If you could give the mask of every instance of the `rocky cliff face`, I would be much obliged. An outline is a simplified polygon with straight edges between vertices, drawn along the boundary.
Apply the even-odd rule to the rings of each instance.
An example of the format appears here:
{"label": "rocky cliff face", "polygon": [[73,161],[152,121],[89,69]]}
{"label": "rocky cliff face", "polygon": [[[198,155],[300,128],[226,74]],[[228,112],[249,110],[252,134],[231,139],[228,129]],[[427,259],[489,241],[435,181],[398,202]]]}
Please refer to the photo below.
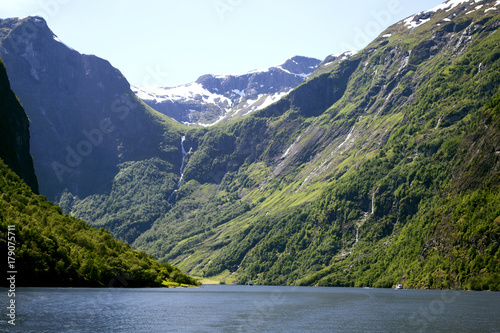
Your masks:
{"label": "rocky cliff face", "polygon": [[238,118],[264,108],[277,101],[300,84],[312,73],[317,69],[320,61],[313,58],[295,56],[276,66],[243,74],[221,75],[203,75],[196,82],[173,88],[132,88],[138,97],[154,109],[180,122],[188,124],[208,125],[223,121]]}
{"label": "rocky cliff face", "polygon": [[40,192],[53,200],[66,190],[75,195],[86,196],[108,190],[121,162],[158,157],[172,161],[172,168],[177,167],[180,151],[178,134],[164,135],[166,123],[138,100],[130,90],[130,85],[120,72],[106,61],[95,56],[81,54],[62,43],[41,17],[29,17],[22,19],[6,19],[0,21],[0,56],[4,59],[11,81],[12,88],[19,98],[32,122],[31,133],[31,144],[35,167],[40,183]]}
{"label": "rocky cliff face", "polygon": [[32,158],[30,154],[30,144],[29,121],[25,112],[11,89],[6,70],[2,61],[0,59],[0,158],[29,185],[33,192],[38,193],[38,181],[36,177]]}

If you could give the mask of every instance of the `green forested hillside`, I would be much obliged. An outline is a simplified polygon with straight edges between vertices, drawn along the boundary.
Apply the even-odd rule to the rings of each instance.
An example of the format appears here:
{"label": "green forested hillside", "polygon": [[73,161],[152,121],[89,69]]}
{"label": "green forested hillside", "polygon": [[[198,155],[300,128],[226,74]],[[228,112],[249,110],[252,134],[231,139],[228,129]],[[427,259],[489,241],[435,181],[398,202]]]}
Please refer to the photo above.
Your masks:
{"label": "green forested hillside", "polygon": [[[366,162],[355,172],[342,177],[325,190],[317,201],[303,208],[277,219],[271,219],[261,224],[267,234],[253,250],[253,255],[244,259],[248,277],[260,276],[264,283],[286,283],[389,287],[401,280],[407,287],[426,288],[451,288],[500,290],[499,244],[500,230],[500,204],[497,147],[500,141],[500,93],[490,100],[478,115],[444,137],[434,136],[417,146],[421,154],[415,158],[397,151],[398,144],[409,145],[403,139],[387,151],[382,151],[375,157]],[[370,191],[375,188],[374,211],[370,211]],[[319,270],[311,275],[310,270]]]}
{"label": "green forested hillside", "polygon": [[[67,180],[68,192],[60,199],[65,211],[95,226],[109,228],[113,235],[163,261],[171,262],[192,275],[242,283],[251,278],[255,283],[350,286],[389,286],[399,283],[416,288],[499,289],[499,206],[500,131],[498,118],[500,86],[500,17],[495,0],[471,1],[450,3],[435,12],[419,13],[390,27],[364,49],[347,59],[324,63],[318,72],[277,103],[240,119],[206,128],[189,128],[164,119],[132,98],[124,80],[106,80],[111,88],[119,82],[118,93],[132,104],[126,122],[112,117],[116,129],[99,151],[91,154]],[[71,135],[81,132],[80,124],[68,113],[59,130],[68,134],[74,147],[82,138]],[[109,115],[106,105],[114,105],[113,93],[98,113],[85,112],[88,128]],[[93,82],[77,96],[62,96],[77,105],[88,105],[95,87]],[[67,154],[63,145],[44,145],[56,155]],[[183,177],[177,190],[183,158],[181,141],[187,154]],[[50,56],[54,51],[47,46],[48,62],[57,65]],[[106,171],[106,178],[96,178],[102,168]],[[100,61],[101,66],[116,74],[114,70]],[[72,120],[75,130],[64,127]],[[51,76],[50,83],[60,79]]]}
{"label": "green forested hillside", "polygon": [[[30,89],[28,75],[17,81],[34,114],[33,121],[42,121],[41,137],[53,123],[59,144],[40,143],[44,168],[54,161],[68,161],[66,143],[75,148],[91,139],[87,130],[109,120],[115,127],[59,184],[49,180],[57,176],[52,168],[45,170],[44,183],[58,193],[67,188],[59,203],[71,218],[21,184],[14,174],[2,166],[1,219],[3,227],[19,222],[19,260],[34,271],[24,274],[50,285],[49,276],[57,276],[67,285],[104,285],[117,273],[133,276],[133,285],[156,285],[163,279],[195,282],[167,264],[159,264],[146,254],[133,251],[132,247],[174,264],[191,275],[238,283],[250,280],[262,284],[389,287],[399,282],[410,288],[444,288],[486,290],[500,290],[500,262],[498,245],[500,236],[500,50],[500,18],[496,0],[468,1],[441,6],[436,12],[421,12],[388,28],[366,48],[348,58],[325,62],[310,78],[277,103],[236,120],[206,128],[193,128],[180,125],[138,102],[122,75],[102,59],[89,58],[59,45],[40,42],[54,39],[44,20],[39,39],[24,42],[38,45],[48,66],[59,66],[54,56],[80,59],[74,71],[81,80],[87,67],[95,69],[112,93],[96,98],[100,80],[85,80],[85,87],[70,94],[58,90],[54,98],[45,98],[41,109],[37,96],[50,96],[43,82]],[[4,22],[5,39],[15,37],[17,29],[31,21],[27,19]],[[62,79],[68,86],[81,87],[71,76],[45,76],[50,85]],[[104,227],[131,246],[113,240],[107,232],[89,228],[79,217],[95,227]],[[75,112],[62,113],[57,107],[59,99],[75,106]],[[12,63],[19,61],[19,54],[7,52]],[[44,93],[34,96],[32,89]]]}
{"label": "green forested hillside", "polygon": [[498,117],[500,89],[499,16],[495,10],[488,10],[495,2],[485,0],[481,7],[472,2],[433,14],[428,22],[412,29],[402,22],[390,27],[363,51],[310,79],[276,104],[239,121],[186,133],[187,141],[192,148],[185,171],[185,183],[177,193],[175,206],[132,245],[175,263],[192,274],[230,281],[285,284],[361,286],[391,286],[401,281],[406,287],[425,288],[500,289],[499,240],[500,207],[499,203],[500,125]]}
{"label": "green forested hillside", "polygon": [[[197,285],[196,281],[168,263],[159,263],[146,253],[133,250],[129,245],[114,239],[107,230],[92,228],[83,221],[63,214],[60,208],[47,201],[43,196],[34,194],[28,186],[0,160],[0,252],[7,254],[8,226],[14,226],[15,248],[16,285],[20,286],[125,287],[147,287],[160,286],[173,282],[180,284]],[[2,284],[7,285],[7,280],[3,279]],[[4,269],[3,274],[8,271]]]}

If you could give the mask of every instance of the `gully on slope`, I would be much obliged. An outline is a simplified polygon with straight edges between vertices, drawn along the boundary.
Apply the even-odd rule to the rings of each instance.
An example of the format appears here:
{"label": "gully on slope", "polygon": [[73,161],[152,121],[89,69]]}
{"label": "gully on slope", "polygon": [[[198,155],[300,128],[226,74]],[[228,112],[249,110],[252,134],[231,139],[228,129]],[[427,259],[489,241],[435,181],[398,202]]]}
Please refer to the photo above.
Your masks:
{"label": "gully on slope", "polygon": [[171,200],[172,196],[176,193],[178,188],[180,188],[182,179],[183,179],[183,173],[185,165],[185,161],[187,153],[184,146],[184,142],[186,138],[187,137],[183,136],[181,138],[181,144],[182,158],[180,170],[180,177],[177,184],[177,189],[172,192],[167,201],[170,205],[172,208]]}

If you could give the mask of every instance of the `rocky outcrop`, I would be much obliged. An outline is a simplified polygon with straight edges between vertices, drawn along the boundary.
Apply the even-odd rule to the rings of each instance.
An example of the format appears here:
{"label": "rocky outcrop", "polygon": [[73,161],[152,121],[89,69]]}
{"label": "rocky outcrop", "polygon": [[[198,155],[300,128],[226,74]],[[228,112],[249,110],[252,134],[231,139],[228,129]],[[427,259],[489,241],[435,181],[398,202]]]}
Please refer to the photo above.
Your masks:
{"label": "rocky outcrop", "polygon": [[164,135],[166,124],[136,98],[130,89],[130,85],[120,72],[107,61],[92,55],[81,54],[62,43],[48,27],[44,19],[37,17],[0,20],[0,55],[4,61],[11,80],[12,89],[19,98],[32,122],[31,135],[31,150],[40,186],[40,192],[53,201],[65,190],[83,197],[108,190],[120,163],[157,157],[172,161],[172,171],[180,168],[180,151],[179,142],[180,134]]}
{"label": "rocky outcrop", "polygon": [[29,185],[33,192],[38,193],[38,182],[35,175],[32,158],[30,154],[30,144],[29,121],[27,115],[14,94],[10,88],[10,84],[7,75],[3,62],[0,59],[0,158]]}

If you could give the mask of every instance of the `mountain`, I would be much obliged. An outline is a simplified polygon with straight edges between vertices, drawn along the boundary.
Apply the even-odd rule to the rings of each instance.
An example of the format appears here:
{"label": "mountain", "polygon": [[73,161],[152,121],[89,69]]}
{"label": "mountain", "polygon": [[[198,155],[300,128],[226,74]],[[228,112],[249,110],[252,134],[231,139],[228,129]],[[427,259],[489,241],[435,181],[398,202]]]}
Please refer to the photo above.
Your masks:
{"label": "mountain", "polygon": [[[13,92],[9,88],[9,81],[3,63],[0,59],[0,113],[2,117],[2,129],[0,137],[0,232],[3,236],[0,240],[0,249],[5,253],[15,252],[15,256],[10,254],[2,273],[2,286],[7,287],[13,282],[6,277],[16,271],[14,284],[18,287],[25,286],[46,286],[135,287],[177,285],[181,284],[198,285],[196,281],[168,263],[161,264],[153,260],[151,256],[135,251],[127,244],[115,240],[106,230],[90,228],[85,222],[63,214],[60,208],[47,201],[44,197],[33,192],[37,182],[33,167],[33,162],[29,153],[29,141],[28,118]],[[31,181],[31,189],[26,183]]]}
{"label": "mountain", "polygon": [[304,81],[310,74],[316,70],[321,61],[317,59],[299,56],[295,56],[276,66],[260,70],[255,70],[244,74],[222,75],[203,75],[196,82],[172,88],[141,88],[131,87],[137,96],[154,109],[182,123],[189,124],[208,125],[241,117],[264,108],[278,100]]}
{"label": "mountain", "polygon": [[55,206],[41,195],[37,195],[0,159],[0,233],[4,236],[0,242],[0,249],[6,253],[12,249],[12,238],[15,245],[15,260],[12,267],[3,266],[2,278],[2,286],[8,287],[7,271],[16,271],[15,286],[20,287],[49,287],[154,287],[188,285],[193,286],[198,285],[197,281],[167,263],[159,263],[146,253],[133,250],[129,244],[115,240],[107,230],[92,228],[85,222],[63,214],[60,207]]}
{"label": "mountain", "polygon": [[242,283],[248,280],[264,284],[286,284],[389,287],[400,282],[412,288],[500,289],[499,262],[500,210],[499,206],[500,130],[500,54],[498,50],[500,19],[497,1],[450,1],[435,8],[412,16],[390,27],[362,51],[314,74],[278,102],[243,118],[207,129],[197,129],[186,132],[186,145],[190,147],[181,188],[176,192],[175,206],[132,244],[164,260],[171,260],[191,274]]}
{"label": "mountain", "polygon": [[14,93],[12,92],[4,64],[0,58],[0,97],[2,101],[0,105],[0,117],[2,121],[0,124],[0,156],[10,169],[17,173],[30,187],[34,193],[38,193],[38,182],[36,178],[32,158],[30,154],[30,146],[29,121],[24,110],[17,99]]}
{"label": "mountain", "polygon": [[[130,89],[130,85],[120,72],[107,61],[92,55],[81,54],[62,43],[48,27],[44,19],[37,17],[0,19],[0,56],[4,60],[11,82],[12,89],[19,98],[31,121],[31,150],[41,193],[53,200],[60,197],[66,191],[75,196],[84,197],[109,190],[115,175],[119,172],[121,164],[132,161],[142,161],[157,158],[170,162],[162,165],[166,172],[180,169],[180,134],[176,123],[152,110],[138,100]],[[169,191],[174,189],[176,180],[173,173]]]}
{"label": "mountain", "polygon": [[[70,189],[61,199],[64,209],[94,226],[108,228],[112,234],[163,261],[172,262],[190,274],[229,282],[269,284],[390,287],[398,282],[409,288],[442,288],[488,290],[500,290],[499,246],[500,224],[499,192],[500,143],[500,54],[498,50],[500,19],[498,1],[453,0],[394,24],[359,53],[329,57],[302,83],[278,101],[260,110],[210,127],[189,127],[176,123],[140,103],[133,113],[137,115],[112,143],[121,142],[95,159],[86,158],[97,165],[100,160],[115,166],[107,171],[107,182],[75,176],[66,186]],[[122,93],[139,103],[117,70],[102,71],[102,80],[89,80],[88,91],[80,90],[76,99],[109,103],[98,91],[123,85]],[[26,63],[29,47],[12,57],[11,66],[27,66],[15,75],[25,79],[23,89],[40,89]],[[35,52],[32,59],[52,59],[45,54],[54,51],[53,35],[44,30],[52,47]],[[70,115],[79,114],[79,108],[70,110],[65,123],[53,123],[58,133],[72,124]],[[53,67],[47,74],[54,83],[65,77]],[[82,165],[81,173],[92,172],[97,175],[101,172],[94,164]],[[132,152],[149,150],[140,155],[122,158],[120,146]],[[53,154],[66,146],[45,144],[46,154]],[[20,95],[34,128],[37,122]],[[101,114],[86,110],[94,121],[102,119]],[[42,115],[41,109],[34,103],[31,108],[35,114]],[[41,97],[50,102],[51,96],[47,90]],[[82,128],[70,132],[79,139]],[[60,118],[66,109],[54,108]],[[22,25],[37,19],[30,18],[18,23]],[[89,192],[81,191],[81,186],[89,186]],[[37,157],[33,154],[37,173]]]}

